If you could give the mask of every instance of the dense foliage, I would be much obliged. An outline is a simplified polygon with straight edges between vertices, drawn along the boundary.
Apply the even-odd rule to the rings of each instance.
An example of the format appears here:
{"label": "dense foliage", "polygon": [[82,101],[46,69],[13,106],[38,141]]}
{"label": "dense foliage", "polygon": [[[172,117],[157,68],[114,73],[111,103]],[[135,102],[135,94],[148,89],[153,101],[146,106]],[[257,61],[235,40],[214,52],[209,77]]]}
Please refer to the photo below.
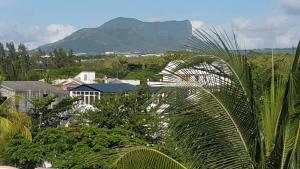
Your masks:
{"label": "dense foliage", "polygon": [[0,71],[6,80],[36,80],[45,79],[48,83],[52,80],[73,77],[82,71],[95,71],[98,78],[103,78],[104,76],[124,79],[139,79],[145,82],[147,79],[154,80],[158,80],[162,77],[158,73],[160,72],[167,62],[163,57],[150,56],[137,58],[135,57],[131,58],[127,58],[124,56],[111,56],[107,57],[97,56],[87,56],[83,57],[75,56],[72,50],[67,52],[62,49],[56,49],[52,52],[48,54],[40,50],[30,53],[26,47],[21,43],[16,50],[13,43],[7,43],[5,48],[3,44],[0,43]]}
{"label": "dense foliage", "polygon": [[[22,135],[23,139],[26,139],[24,141],[28,143],[32,141],[32,136],[30,132],[31,125],[31,121],[30,117],[26,114],[21,112],[17,112],[12,106],[12,98],[9,99],[4,101],[0,103],[0,164],[7,164],[10,158],[10,153],[9,155],[8,150],[9,148],[8,143],[11,138],[17,134],[18,134]],[[18,98],[13,98],[14,100]]]}
{"label": "dense foliage", "polygon": [[50,161],[55,168],[85,169],[98,168],[103,168],[109,165],[114,157],[110,157],[117,149],[132,146],[138,146],[145,145],[145,141],[136,138],[132,132],[127,130],[116,128],[113,129],[99,128],[92,126],[88,126],[80,128],[78,127],[72,128],[49,128],[39,132],[34,138],[32,143],[28,143],[18,136],[10,142],[11,163],[15,164],[20,167],[26,169],[31,169],[41,164],[45,161]]}
{"label": "dense foliage", "polygon": [[139,88],[136,92],[132,92],[128,94],[121,93],[112,95],[102,95],[100,101],[95,104],[96,110],[84,113],[77,117],[78,122],[77,120],[76,124],[90,124],[95,125],[102,128],[106,128],[110,129],[115,128],[121,128],[132,131],[137,135],[135,136],[143,139],[152,144],[158,143],[162,138],[162,127],[159,123],[164,120],[156,113],[154,109],[150,108],[149,105],[151,103],[152,95],[154,95],[147,86]]}
{"label": "dense foliage", "polygon": [[74,98],[70,97],[66,97],[59,100],[57,96],[55,95],[48,95],[48,96],[41,98],[35,98],[31,100],[33,107],[29,114],[32,118],[33,124],[33,129],[39,129],[44,128],[55,127],[59,126],[61,121],[66,121],[73,115],[72,110],[73,110],[75,105],[77,104],[75,103],[81,99],[76,97]]}
{"label": "dense foliage", "polygon": [[[201,30],[195,32],[195,36],[191,39],[190,48],[199,54],[182,60],[175,69],[170,69],[172,74],[179,77],[189,76],[191,80],[175,86],[171,86],[166,90],[170,106],[165,113],[172,114],[172,124],[179,146],[182,147],[190,161],[189,168],[224,169],[247,169],[296,169],[300,168],[300,120],[299,116],[300,66],[300,41],[294,58],[278,60],[272,56],[269,63],[271,71],[266,73],[266,79],[253,78],[253,68],[244,52],[239,51],[235,35],[222,34],[215,29],[208,32]],[[137,165],[141,168],[153,168],[160,164],[169,164],[165,168],[185,168],[172,159],[160,153],[147,148],[137,148],[126,153],[114,163],[116,168],[133,168]],[[254,83],[267,83],[259,89]],[[143,160],[137,161],[138,156],[142,156]],[[202,74],[196,73],[203,70]]]}
{"label": "dense foliage", "polygon": [[[193,52],[181,51],[177,52],[169,51],[161,57],[149,56],[151,57],[128,58],[120,56],[106,58],[84,57],[76,57],[72,51],[66,52],[62,49],[58,49],[50,53],[50,57],[39,57],[46,54],[41,50],[29,57],[29,53],[24,45],[19,45],[17,51],[12,43],[7,43],[6,48],[0,43],[0,55],[1,62],[0,80],[35,80],[43,78],[49,82],[54,79],[72,77],[83,70],[96,71],[98,79],[105,76],[129,79],[152,80],[158,80],[162,77],[158,74],[170,60],[179,59],[185,61],[179,68],[198,68],[199,64],[205,64],[205,69],[210,70],[210,66],[217,68],[218,72],[209,72],[229,78],[233,85],[227,86],[228,81],[223,80],[216,76],[212,79],[212,84],[196,88],[187,83],[181,88],[169,88],[163,91],[168,93],[166,103],[171,105],[164,114],[157,113],[157,107],[148,106],[160,99],[149,88],[143,87],[137,91],[130,94],[102,95],[101,100],[95,103],[96,109],[83,113],[69,114],[65,115],[61,112],[70,111],[78,98],[66,98],[53,105],[56,96],[48,96],[44,98],[31,100],[34,106],[31,113],[32,123],[33,142],[29,143],[21,137],[15,137],[11,140],[0,141],[0,162],[25,168],[32,168],[40,165],[45,161],[50,161],[54,167],[63,168],[102,168],[114,162],[118,156],[122,158],[114,163],[116,168],[132,168],[125,165],[139,163],[138,168],[148,167],[153,168],[147,159],[150,158],[155,161],[155,165],[161,167],[166,165],[170,168],[184,168],[182,165],[193,168],[289,168],[293,169],[298,167],[299,157],[299,109],[298,82],[299,78],[297,60],[288,55],[277,55],[272,57],[259,54],[243,56],[239,51],[223,49],[222,45],[208,46],[210,50],[202,47],[200,51]],[[0,136],[10,130],[23,133],[30,141],[30,134],[31,120],[23,113],[11,111],[11,107],[0,108]],[[71,128],[56,128],[63,118],[71,120]],[[146,145],[149,147],[138,149],[125,147]],[[215,62],[221,63],[221,67],[215,66]],[[172,126],[171,130],[166,122],[170,122]],[[223,89],[218,83],[224,84]],[[229,69],[230,73],[226,74]]]}
{"label": "dense foliage", "polygon": [[62,168],[100,168],[110,163],[109,160],[115,160],[118,155],[116,150],[121,148],[130,147],[138,145],[142,146],[146,145],[157,148],[169,155],[181,161],[185,160],[182,153],[174,143],[174,140],[167,133],[161,123],[164,119],[160,118],[155,112],[155,110],[149,107],[153,93],[146,87],[141,87],[138,91],[126,94],[106,95],[101,96],[101,100],[95,104],[96,108],[94,111],[76,112],[67,117],[71,123],[71,128],[56,128],[62,116],[57,116],[59,112],[69,110],[72,106],[75,100],[67,98],[52,107],[48,106],[54,101],[55,97],[50,95],[44,98],[33,100],[34,108],[31,114],[33,121],[33,143],[24,142],[21,137],[16,137],[10,142],[5,145],[6,149],[2,154],[8,157],[6,164],[15,165],[24,168],[31,168],[37,166],[41,166],[42,162],[47,161],[51,162],[55,167]]}

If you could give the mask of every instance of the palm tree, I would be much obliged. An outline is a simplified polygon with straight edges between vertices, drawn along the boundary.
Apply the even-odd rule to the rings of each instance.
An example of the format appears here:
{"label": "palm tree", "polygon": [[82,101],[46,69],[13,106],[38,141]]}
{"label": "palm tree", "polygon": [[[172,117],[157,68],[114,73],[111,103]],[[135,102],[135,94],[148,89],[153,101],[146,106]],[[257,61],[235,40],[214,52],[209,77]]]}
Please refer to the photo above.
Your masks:
{"label": "palm tree", "polygon": [[[198,54],[182,60],[177,64],[177,69],[166,69],[173,74],[172,78],[177,77],[185,79],[189,75],[189,80],[163,90],[169,95],[169,103],[168,113],[172,115],[172,122],[179,145],[184,149],[191,160],[188,168],[227,169],[279,169],[300,169],[300,163],[300,82],[300,66],[299,62],[300,46],[300,41],[292,64],[283,61],[275,65],[272,54],[272,69],[270,87],[258,98],[254,93],[254,88],[252,76],[252,70],[245,52],[240,50],[234,33],[230,35],[211,28],[210,31],[200,30],[195,31],[187,46]],[[131,149],[121,154],[112,167],[116,168],[145,169],[156,168],[169,169],[185,167],[171,158],[153,149],[143,147]],[[202,72],[200,75],[194,72]]]}
{"label": "palm tree", "polygon": [[19,133],[23,135],[27,141],[31,142],[32,138],[31,133],[29,129],[31,125],[31,118],[24,113],[18,112],[13,108],[12,103],[18,99],[18,97],[11,97],[0,104],[0,165],[8,163],[8,158],[9,156],[7,150],[9,139],[12,136]]}
{"label": "palm tree", "polygon": [[7,137],[12,136],[18,133],[21,133],[26,139],[26,140],[30,141],[32,140],[31,133],[29,128],[31,127],[31,120],[29,116],[25,114],[27,113],[18,112],[13,108],[12,103],[18,99],[20,99],[17,97],[11,97],[0,104],[0,141],[4,141]]}

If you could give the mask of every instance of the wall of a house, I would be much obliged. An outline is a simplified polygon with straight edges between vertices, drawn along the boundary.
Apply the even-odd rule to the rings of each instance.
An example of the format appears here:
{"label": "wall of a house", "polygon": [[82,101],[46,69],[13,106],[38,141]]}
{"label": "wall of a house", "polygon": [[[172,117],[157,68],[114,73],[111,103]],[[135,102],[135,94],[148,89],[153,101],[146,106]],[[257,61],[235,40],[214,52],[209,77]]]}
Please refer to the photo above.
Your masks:
{"label": "wall of a house", "polygon": [[83,82],[87,84],[95,83],[95,72],[82,72],[75,77],[76,78]]}

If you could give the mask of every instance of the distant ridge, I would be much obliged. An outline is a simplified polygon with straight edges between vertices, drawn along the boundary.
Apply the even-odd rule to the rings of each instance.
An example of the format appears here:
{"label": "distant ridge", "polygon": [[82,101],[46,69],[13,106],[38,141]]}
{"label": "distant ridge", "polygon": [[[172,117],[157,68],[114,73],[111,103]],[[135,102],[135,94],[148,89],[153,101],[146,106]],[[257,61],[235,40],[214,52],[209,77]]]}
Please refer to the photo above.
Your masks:
{"label": "distant ridge", "polygon": [[113,19],[96,28],[84,28],[77,31],[63,39],[56,42],[44,45],[39,47],[41,49],[50,52],[57,48],[63,48],[67,50],[72,49],[76,53],[99,54],[107,52],[118,52],[159,53],[168,50],[177,50],[182,49],[188,37],[192,36],[192,26],[189,20],[179,21],[151,22],[145,22],[132,18],[119,17],[114,19]]}

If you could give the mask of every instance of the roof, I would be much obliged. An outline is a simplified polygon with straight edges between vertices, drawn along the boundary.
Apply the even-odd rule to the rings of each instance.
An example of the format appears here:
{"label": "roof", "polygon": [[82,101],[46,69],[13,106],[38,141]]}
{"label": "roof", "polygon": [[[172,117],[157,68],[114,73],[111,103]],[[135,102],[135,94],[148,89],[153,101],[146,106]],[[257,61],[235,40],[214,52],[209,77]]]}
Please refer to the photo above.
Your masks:
{"label": "roof", "polygon": [[87,87],[96,91],[99,91],[103,93],[112,93],[123,92],[127,92],[134,91],[138,89],[138,87],[130,84],[124,83],[120,83],[118,84],[84,84],[70,90],[71,91],[87,91]]}
{"label": "roof", "polygon": [[174,72],[178,66],[179,66],[185,62],[182,60],[172,60],[174,61],[170,61],[167,65],[159,74],[165,74],[163,75],[168,74],[173,74],[170,72]]}
{"label": "roof", "polygon": [[1,83],[1,87],[16,91],[44,91],[56,93],[64,93],[64,91],[49,84],[44,82],[38,81],[4,81]]}

